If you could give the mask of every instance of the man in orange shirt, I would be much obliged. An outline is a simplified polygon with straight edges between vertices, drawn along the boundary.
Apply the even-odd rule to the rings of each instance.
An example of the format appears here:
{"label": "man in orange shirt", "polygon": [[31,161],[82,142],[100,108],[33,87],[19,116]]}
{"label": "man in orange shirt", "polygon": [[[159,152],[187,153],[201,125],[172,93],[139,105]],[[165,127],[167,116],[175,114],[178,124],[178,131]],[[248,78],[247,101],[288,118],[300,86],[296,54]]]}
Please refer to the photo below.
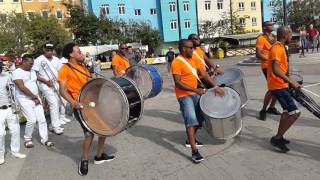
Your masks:
{"label": "man in orange shirt", "polygon": [[216,75],[221,74],[221,76],[224,72],[222,68],[221,69],[219,65],[216,65],[212,62],[209,59],[206,55],[204,51],[201,49],[201,45],[199,37],[195,34],[190,34],[188,37],[188,39],[192,41],[194,49],[193,53],[192,58],[198,60],[200,63],[201,68],[202,68],[207,71],[210,75]]}
{"label": "man in orange shirt", "polygon": [[175,90],[178,101],[180,105],[180,109],[183,117],[186,128],[186,132],[188,137],[186,144],[187,147],[191,147],[192,151],[192,159],[194,163],[198,163],[204,160],[196,148],[199,147],[203,144],[196,140],[195,136],[198,128],[201,127],[202,121],[199,104],[200,96],[206,92],[206,90],[202,88],[197,88],[198,80],[199,75],[205,79],[207,83],[214,87],[214,92],[220,95],[224,95],[224,91],[219,87],[214,85],[213,81],[210,77],[208,73],[201,68],[199,64],[199,61],[192,59],[193,47],[192,41],[185,39],[179,40],[179,49],[180,53],[178,57],[173,60],[171,68],[175,84]]}
{"label": "man in orange shirt", "polygon": [[[269,21],[267,21],[263,23],[263,34],[258,36],[256,42],[256,57],[261,60],[261,68],[264,75],[267,80],[267,71],[268,65],[270,62],[270,51],[272,47],[272,46],[276,41],[276,37],[271,33],[273,30],[273,23]],[[266,114],[267,112],[273,114],[278,115],[282,114],[275,108],[276,100],[276,98],[272,95],[270,91],[267,91],[264,98],[264,103],[262,108],[259,114],[259,119],[262,120],[266,120]],[[270,104],[269,108],[267,110],[267,106]]]}
{"label": "man in orange shirt", "polygon": [[283,134],[290,128],[300,115],[300,111],[299,111],[295,102],[288,89],[290,84],[292,88],[296,89],[300,89],[302,86],[288,76],[289,72],[288,63],[288,57],[287,52],[285,48],[285,44],[291,42],[292,32],[290,28],[285,26],[281,26],[277,31],[277,42],[272,46],[271,53],[271,60],[273,60],[269,64],[267,75],[268,88],[271,92],[277,99],[281,105],[283,109],[278,129],[276,136],[272,137],[270,141],[272,145],[276,147],[284,153],[290,151],[286,145],[290,142],[288,140],[284,139]]}
{"label": "man in orange shirt", "polygon": [[124,75],[126,70],[130,67],[129,60],[125,57],[126,53],[127,48],[128,49],[126,44],[120,44],[118,52],[112,59],[112,65],[114,76],[120,76]]}
{"label": "man in orange shirt", "polygon": [[[70,43],[64,46],[63,52],[63,56],[68,59],[68,63],[63,65],[60,70],[58,76],[59,85],[59,89],[61,96],[67,100],[71,105],[72,110],[73,108],[75,118],[80,124],[83,130],[85,136],[82,149],[82,157],[78,169],[78,173],[82,176],[88,174],[88,157],[94,134],[86,129],[84,125],[81,121],[79,113],[79,109],[83,108],[83,105],[78,102],[77,100],[81,89],[90,78],[90,73],[83,63],[85,58],[85,57],[81,52],[79,46],[73,43]],[[94,158],[94,164],[100,164],[104,162],[113,160],[116,156],[108,156],[104,151],[104,146],[106,137],[102,136],[99,136],[98,143],[97,154]]]}

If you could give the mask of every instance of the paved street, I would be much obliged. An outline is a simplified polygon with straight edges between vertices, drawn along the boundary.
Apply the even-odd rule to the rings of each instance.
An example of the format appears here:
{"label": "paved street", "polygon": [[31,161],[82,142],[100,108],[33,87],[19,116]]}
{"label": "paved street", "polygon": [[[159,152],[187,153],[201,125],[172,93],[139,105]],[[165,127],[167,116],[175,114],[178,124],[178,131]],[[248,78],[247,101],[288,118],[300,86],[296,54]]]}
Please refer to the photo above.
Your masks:
{"label": "paved street", "polygon": [[[0,167],[0,180],[56,180],[91,179],[116,180],[124,179],[133,180],[138,179],[147,180],[152,179],[217,180],[320,180],[320,120],[314,116],[301,106],[302,115],[297,122],[288,132],[286,137],[292,142],[289,146],[291,150],[288,154],[277,153],[269,143],[270,137],[274,135],[278,127],[279,116],[268,116],[267,121],[257,120],[257,116],[262,104],[263,96],[266,90],[266,83],[259,66],[237,66],[236,63],[247,57],[238,57],[215,61],[225,68],[230,67],[237,67],[243,70],[250,98],[245,110],[241,135],[227,142],[213,139],[203,129],[199,134],[198,138],[206,145],[200,151],[206,160],[196,165],[190,161],[190,149],[183,146],[186,136],[177,101],[174,94],[172,77],[166,73],[165,65],[156,65],[161,71],[164,83],[164,87],[161,93],[156,97],[145,101],[143,118],[133,127],[114,137],[108,138],[106,152],[116,154],[116,160],[99,165],[93,165],[92,160],[96,150],[96,142],[91,152],[91,162],[89,166],[89,174],[85,177],[80,177],[77,173],[77,166],[81,152],[83,134],[77,122],[73,121],[65,127],[65,132],[62,136],[50,135],[55,144],[55,148],[47,148],[40,145],[37,131],[35,131],[35,146],[32,150],[22,147],[22,151],[29,156],[24,160],[14,159],[7,152],[6,163]],[[291,66],[293,71],[298,72],[303,76],[306,85],[320,82],[320,54],[307,54],[307,57],[300,58],[296,55],[291,55]],[[320,86],[313,86],[310,90],[320,95]],[[111,70],[104,72],[107,76],[111,76]],[[7,150],[9,142],[7,137]],[[320,103],[320,97],[316,100]],[[23,135],[24,127],[21,127]]]}

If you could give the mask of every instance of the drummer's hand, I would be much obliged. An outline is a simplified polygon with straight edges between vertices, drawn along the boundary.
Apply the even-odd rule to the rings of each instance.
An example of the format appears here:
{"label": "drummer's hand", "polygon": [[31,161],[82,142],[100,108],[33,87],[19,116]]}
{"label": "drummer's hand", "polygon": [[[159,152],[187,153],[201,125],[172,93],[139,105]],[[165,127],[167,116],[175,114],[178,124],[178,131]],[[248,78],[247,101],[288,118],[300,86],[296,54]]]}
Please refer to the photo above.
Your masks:
{"label": "drummer's hand", "polygon": [[194,90],[194,92],[200,95],[204,94],[208,91],[207,90],[202,88],[198,88]]}
{"label": "drummer's hand", "polygon": [[84,106],[80,103],[76,101],[72,103],[71,104],[71,108],[74,109],[82,109]]}
{"label": "drummer's hand", "polygon": [[297,90],[303,88],[303,86],[296,81],[294,80],[293,79],[291,83],[290,83],[293,88]]}
{"label": "drummer's hand", "polygon": [[225,95],[225,91],[221,88],[219,86],[215,86],[213,89],[214,94],[222,97],[223,96]]}

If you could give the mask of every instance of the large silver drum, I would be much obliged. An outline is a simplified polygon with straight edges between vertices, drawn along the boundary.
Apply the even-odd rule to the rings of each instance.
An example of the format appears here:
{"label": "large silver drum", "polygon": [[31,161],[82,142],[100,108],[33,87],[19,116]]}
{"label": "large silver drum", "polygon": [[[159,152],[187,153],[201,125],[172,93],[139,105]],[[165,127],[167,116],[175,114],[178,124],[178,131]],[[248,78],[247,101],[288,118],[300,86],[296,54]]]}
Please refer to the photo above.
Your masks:
{"label": "large silver drum", "polygon": [[240,94],[241,102],[241,107],[243,107],[247,104],[248,98],[246,86],[244,79],[244,74],[240,69],[234,68],[224,69],[224,74],[222,75],[215,76],[214,80],[216,84],[220,86],[223,85],[224,85],[233,89],[239,93]]}
{"label": "large silver drum", "polygon": [[106,136],[110,136],[115,135],[119,133],[127,128],[131,126],[141,118],[143,111],[143,99],[141,94],[139,90],[133,81],[127,78],[123,77],[119,77],[117,78],[109,79],[105,79],[99,78],[91,80],[86,83],[81,90],[78,101],[84,105],[84,108],[80,110],[80,114],[81,122],[88,130],[96,134]]}
{"label": "large silver drum", "polygon": [[218,139],[227,139],[231,138],[235,136],[240,132],[242,127],[241,112],[241,102],[239,94],[230,87],[223,88],[225,92],[225,96],[221,97],[214,94],[213,89],[209,89],[207,93],[201,96],[200,102],[200,106],[205,122],[204,126],[210,135]]}

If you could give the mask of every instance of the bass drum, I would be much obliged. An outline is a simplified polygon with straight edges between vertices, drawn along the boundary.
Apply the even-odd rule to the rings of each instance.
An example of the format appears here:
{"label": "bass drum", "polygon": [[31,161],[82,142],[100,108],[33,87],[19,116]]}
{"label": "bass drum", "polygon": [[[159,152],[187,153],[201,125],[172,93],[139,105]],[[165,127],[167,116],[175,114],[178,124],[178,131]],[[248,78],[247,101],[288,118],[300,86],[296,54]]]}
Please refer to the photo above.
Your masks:
{"label": "bass drum", "polygon": [[133,66],[126,70],[126,72],[125,76],[132,79],[137,85],[141,92],[144,99],[146,99],[154,97],[160,93],[162,89],[163,80],[162,79],[159,70],[155,67],[151,65],[135,65],[137,66]]}
{"label": "bass drum", "polygon": [[214,80],[217,85],[222,86],[226,86],[231,88],[238,92],[240,96],[241,100],[241,107],[243,107],[247,104],[248,100],[248,97],[246,85],[244,79],[244,74],[240,69],[234,68],[224,69],[224,74],[222,75],[215,76]]}
{"label": "bass drum", "polygon": [[91,80],[86,83],[81,90],[78,101],[84,105],[84,108],[80,110],[80,117],[83,124],[88,130],[96,134],[104,136],[112,136],[117,134],[131,126],[141,118],[143,111],[143,100],[140,92],[135,83],[131,80],[127,78],[123,77],[117,77],[119,78],[107,79],[99,78]]}
{"label": "bass drum", "polygon": [[205,124],[205,128],[210,135],[218,139],[229,139],[235,136],[240,132],[242,128],[241,109],[241,100],[239,95],[236,91],[228,87],[223,88],[225,92],[225,96],[221,97],[214,94],[213,89],[209,89],[207,93],[201,96],[200,102],[200,106],[202,113],[204,117]]}

